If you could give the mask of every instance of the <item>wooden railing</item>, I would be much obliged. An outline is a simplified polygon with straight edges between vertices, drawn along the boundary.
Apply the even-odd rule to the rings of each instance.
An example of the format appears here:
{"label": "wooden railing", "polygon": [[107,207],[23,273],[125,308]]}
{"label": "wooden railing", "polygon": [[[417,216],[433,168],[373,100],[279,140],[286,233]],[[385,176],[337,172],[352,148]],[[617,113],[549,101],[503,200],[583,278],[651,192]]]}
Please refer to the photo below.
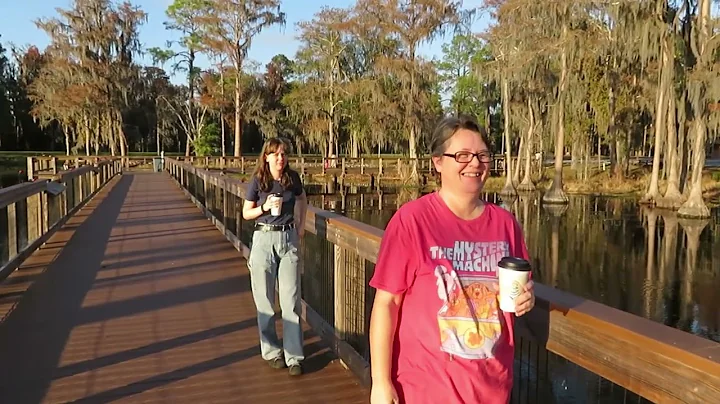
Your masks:
{"label": "wooden railing", "polygon": [[[537,305],[529,314],[517,319],[515,380],[512,402],[548,402],[569,400],[573,402],[643,402],[647,400],[660,403],[680,402],[693,403],[720,402],[720,344],[643,318],[536,283]],[[367,334],[374,291],[368,285],[383,234],[382,230],[311,206],[307,212],[303,276],[303,317],[332,347],[343,361],[365,384],[369,384],[369,354]],[[188,163],[166,158],[165,167],[181,187],[236,247],[247,257],[253,223],[241,219],[241,204],[245,194],[245,185],[238,180],[199,168]]]}
{"label": "wooden railing", "polygon": [[102,162],[113,161],[119,161],[122,167],[128,168],[139,165],[147,165],[152,164],[153,160],[156,156],[127,156],[123,157],[103,156],[69,156],[58,155],[54,156],[33,156],[27,157],[27,172],[28,180],[40,179],[51,179],[63,173],[85,166],[96,166]]}
{"label": "wooden railing", "polygon": [[[291,156],[289,160],[292,167],[302,174],[338,175],[342,176],[352,175],[370,176],[392,178],[401,178],[407,176],[414,165],[417,165],[417,172],[422,175],[428,175],[432,173],[431,161],[429,156],[415,159],[404,157],[395,158],[377,157],[340,157],[332,158]],[[244,174],[252,173],[257,163],[257,157],[229,157],[208,156],[204,157],[180,157],[176,160],[188,162],[201,168],[222,169],[238,172]],[[499,172],[503,170],[504,156],[496,156],[492,165],[492,172]]]}
{"label": "wooden railing", "polygon": [[[407,157],[384,157],[366,156],[354,158],[350,157],[343,157],[325,158],[317,156],[290,156],[290,163],[292,167],[303,174],[360,175],[395,178],[406,176],[413,164],[417,165],[418,173],[422,175],[432,174],[431,157],[427,155],[415,159]],[[192,157],[174,157],[180,161],[185,161],[202,168],[221,169],[236,171],[243,174],[252,173],[257,163],[257,156],[232,157],[210,156]],[[504,172],[505,160],[505,154],[496,154],[490,164],[492,174],[500,174]],[[604,170],[610,165],[610,158],[593,156],[589,162],[593,169],[600,167]],[[631,165],[645,165],[652,164],[652,157],[632,156],[628,158]],[[531,156],[532,161],[533,173],[538,169],[537,165],[541,162],[535,156]],[[547,167],[552,166],[554,161],[546,156],[542,164]],[[563,163],[569,166],[573,160],[565,158]],[[513,165],[517,165],[518,156],[512,156]]]}
{"label": "wooden railing", "polygon": [[53,180],[44,179],[0,189],[0,280],[4,279],[16,269],[28,256],[45,242],[55,230],[59,227],[115,175],[121,172],[121,162],[117,160],[105,160],[94,166],[86,166],[57,174],[57,178]]}

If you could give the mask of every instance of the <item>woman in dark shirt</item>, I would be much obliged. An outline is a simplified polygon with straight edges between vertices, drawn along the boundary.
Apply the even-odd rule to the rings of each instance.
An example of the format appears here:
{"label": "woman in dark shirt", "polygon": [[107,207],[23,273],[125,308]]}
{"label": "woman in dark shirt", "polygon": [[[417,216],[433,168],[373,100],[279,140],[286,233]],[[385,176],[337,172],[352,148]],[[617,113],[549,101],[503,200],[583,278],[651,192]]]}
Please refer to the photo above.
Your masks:
{"label": "woman in dark shirt", "polygon": [[[266,141],[262,149],[255,172],[248,187],[243,208],[243,219],[256,221],[248,262],[253,295],[257,310],[262,357],[275,369],[289,367],[289,373],[294,376],[302,374],[303,348],[302,331],[300,322],[301,304],[301,294],[298,255],[299,241],[304,233],[304,224],[307,201],[300,177],[288,164],[287,152],[290,148],[287,142],[279,138],[271,138]],[[276,332],[274,318],[275,287],[277,283],[283,322],[283,337],[282,348]],[[279,209],[279,214],[274,215],[270,212]]]}

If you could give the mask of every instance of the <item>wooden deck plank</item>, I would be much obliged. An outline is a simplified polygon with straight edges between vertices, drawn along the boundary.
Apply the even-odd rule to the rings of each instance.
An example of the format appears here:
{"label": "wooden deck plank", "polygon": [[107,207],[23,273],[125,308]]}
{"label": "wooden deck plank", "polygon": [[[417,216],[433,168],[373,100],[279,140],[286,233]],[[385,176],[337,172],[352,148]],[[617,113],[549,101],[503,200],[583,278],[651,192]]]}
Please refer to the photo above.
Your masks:
{"label": "wooden deck plank", "polygon": [[255,311],[249,287],[249,275],[243,258],[164,173],[126,173],[104,189],[0,286],[0,352],[0,363],[13,365],[0,369],[0,403],[76,402],[175,403],[192,402],[367,403],[368,392],[360,386],[351,373],[342,368],[330,350],[305,325],[306,374],[298,378],[289,377],[286,370],[269,369],[260,356]]}

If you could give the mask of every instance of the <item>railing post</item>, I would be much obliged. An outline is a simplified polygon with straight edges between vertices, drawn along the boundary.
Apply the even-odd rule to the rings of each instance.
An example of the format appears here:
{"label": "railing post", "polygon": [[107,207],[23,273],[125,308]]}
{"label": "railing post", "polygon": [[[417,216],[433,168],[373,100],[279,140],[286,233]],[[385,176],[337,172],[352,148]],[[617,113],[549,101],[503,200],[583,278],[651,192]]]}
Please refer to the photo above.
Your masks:
{"label": "railing post", "polygon": [[37,239],[41,235],[40,230],[42,226],[41,223],[42,216],[41,203],[41,198],[43,191],[27,198],[27,211],[28,243],[30,243]]}
{"label": "railing post", "polygon": [[84,200],[85,196],[84,182],[86,181],[85,178],[86,174],[82,174],[77,177],[79,195],[76,195],[75,201],[74,201],[76,204]]}
{"label": "railing post", "polygon": [[220,187],[220,192],[222,196],[222,219],[223,227],[227,233],[228,226],[228,211],[229,207],[228,198],[228,194],[229,194],[227,189],[228,183],[226,179],[223,179],[222,184]]}
{"label": "railing post", "polygon": [[41,230],[40,234],[46,233],[49,229],[49,207],[48,192],[41,192],[40,210]]}
{"label": "railing post", "polygon": [[242,207],[243,201],[240,195],[239,187],[234,183],[231,188],[231,191],[234,196],[233,200],[234,206],[233,205],[234,217],[235,223],[236,235],[239,240],[242,240],[242,226],[243,222],[242,213]]}
{"label": "railing post", "polygon": [[101,171],[93,171],[93,182],[92,187],[93,187],[92,191],[94,192],[98,190],[102,184],[101,175]]}
{"label": "railing post", "polygon": [[64,191],[59,194],[60,198],[60,211],[59,218],[61,218],[65,216],[69,210],[68,207],[68,202],[67,198],[68,192],[68,187],[73,187],[73,195],[75,194],[72,180],[71,180],[69,185],[65,182],[66,187]]}
{"label": "railing post", "polygon": [[335,305],[334,316],[335,322],[334,327],[340,337],[344,340],[346,331],[345,322],[345,302],[346,290],[345,277],[346,273],[345,266],[345,254],[343,249],[336,244],[334,244],[334,293]]}
{"label": "railing post", "polygon": [[363,175],[365,171],[364,168],[365,165],[364,161],[364,157],[361,157],[360,160],[360,174]]}
{"label": "railing post", "polygon": [[7,206],[7,228],[8,232],[7,235],[8,251],[9,253],[8,258],[11,259],[17,255],[18,251],[18,241],[17,216],[17,212],[16,203],[12,203]]}
{"label": "railing post", "polygon": [[28,181],[33,181],[34,177],[34,157],[27,157],[27,175]]}
{"label": "railing post", "polygon": [[203,202],[202,200],[203,205],[207,208],[207,191],[208,187],[207,182],[208,178],[203,174],[201,177],[203,190]]}

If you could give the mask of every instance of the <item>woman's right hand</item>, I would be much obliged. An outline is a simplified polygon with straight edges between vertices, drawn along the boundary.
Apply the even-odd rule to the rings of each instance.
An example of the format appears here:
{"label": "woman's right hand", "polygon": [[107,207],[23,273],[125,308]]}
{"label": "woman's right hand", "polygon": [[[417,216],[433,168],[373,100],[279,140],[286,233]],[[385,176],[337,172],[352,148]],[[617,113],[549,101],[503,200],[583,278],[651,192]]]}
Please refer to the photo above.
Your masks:
{"label": "woman's right hand", "polygon": [[371,389],[370,404],[399,404],[399,399],[396,391],[391,381],[386,381],[388,382],[373,383]]}
{"label": "woman's right hand", "polygon": [[274,207],[278,207],[279,205],[279,200],[275,200],[275,198],[269,197],[267,197],[265,202],[262,206],[262,210],[265,212],[270,212],[270,210]]}

